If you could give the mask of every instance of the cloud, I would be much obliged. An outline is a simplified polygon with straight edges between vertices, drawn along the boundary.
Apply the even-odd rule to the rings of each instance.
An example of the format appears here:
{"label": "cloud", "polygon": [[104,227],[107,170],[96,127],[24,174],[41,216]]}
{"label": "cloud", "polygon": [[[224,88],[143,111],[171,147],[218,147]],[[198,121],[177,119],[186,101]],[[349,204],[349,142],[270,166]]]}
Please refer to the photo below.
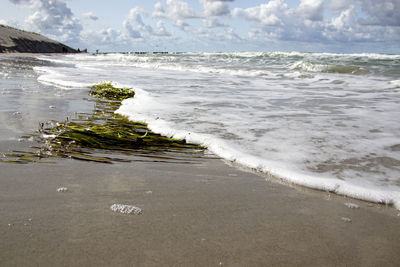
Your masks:
{"label": "cloud", "polygon": [[37,10],[33,14],[25,19],[25,22],[30,30],[36,31],[63,42],[68,41],[70,42],[75,41],[79,41],[79,35],[83,29],[81,23],[74,15],[71,10],[66,4],[66,3],[59,0],[10,0],[12,3],[20,5],[29,5],[31,8]]}
{"label": "cloud", "polygon": [[357,42],[368,43],[383,42],[392,43],[400,39],[400,0],[386,0],[382,1],[366,0],[358,0],[354,1],[342,0],[331,0],[327,6],[334,12],[331,18],[324,18],[325,4],[325,0],[301,0],[298,6],[290,9],[284,0],[270,0],[269,2],[247,8],[235,8],[231,13],[233,17],[243,19],[254,22],[250,29],[248,38],[253,41],[261,42],[282,41],[312,43],[326,45],[335,44],[339,44],[343,46]]}
{"label": "cloud", "polygon": [[227,27],[228,27],[228,25],[224,23],[220,22],[219,18],[218,17],[230,15],[230,11],[229,6],[226,2],[233,2],[231,1],[207,0],[200,0],[201,5],[202,3],[203,11],[203,25],[208,28]]}
{"label": "cloud", "polygon": [[29,4],[30,1],[24,0],[9,0],[11,3],[16,4]]}
{"label": "cloud", "polygon": [[135,40],[142,39],[153,40],[156,38],[167,38],[172,36],[172,33],[167,30],[163,21],[159,20],[156,24],[154,28],[148,24],[144,23],[143,16],[148,16],[146,10],[140,7],[135,7],[130,10],[129,13],[123,22],[123,27],[127,32],[129,37]]}
{"label": "cloud", "polygon": [[195,31],[191,25],[186,21],[188,20],[199,19],[203,17],[201,13],[195,10],[188,5],[188,3],[180,0],[166,0],[165,2],[166,6],[165,9],[161,2],[157,2],[154,6],[154,11],[152,12],[151,17],[156,19],[165,20],[175,27],[189,34],[193,34]]}
{"label": "cloud", "polygon": [[88,48],[94,51],[98,49],[101,51],[110,51],[108,52],[117,51],[124,51],[129,44],[129,38],[125,35],[119,30],[114,29],[110,27],[99,30],[90,30],[82,31],[80,35],[81,40],[80,44],[81,48]]}
{"label": "cloud", "polygon": [[200,0],[201,5],[202,4],[204,12],[204,16],[208,17],[209,16],[219,16],[228,15],[230,12],[228,4],[226,3],[227,1],[204,0]]}
{"label": "cloud", "polygon": [[279,26],[283,25],[282,17],[286,17],[286,12],[288,8],[287,3],[283,0],[272,0],[267,3],[257,6],[244,9],[240,8],[235,8],[232,12],[233,17],[241,17],[249,20],[258,22],[259,26]]}
{"label": "cloud", "polygon": [[[370,43],[382,42],[391,43],[400,41],[400,27],[388,25],[381,25],[382,22],[375,24],[371,23],[369,24],[365,23],[365,19],[360,19],[357,9],[354,5],[350,5],[347,9],[341,11],[337,16],[332,18],[331,21],[326,23],[323,34],[328,40],[343,42],[347,43],[356,42],[372,42]],[[373,20],[373,17],[369,18]]]}
{"label": "cloud", "polygon": [[106,28],[96,31],[89,30],[89,31],[82,32],[81,37],[86,43],[95,44],[96,46],[100,46],[106,44],[114,44],[118,42],[125,41],[121,39],[122,33],[112,28]]}
{"label": "cloud", "polygon": [[24,28],[23,25],[20,24],[19,21],[18,21],[14,19],[0,19],[0,24],[10,26],[15,28],[22,29]]}
{"label": "cloud", "polygon": [[124,21],[123,20],[123,25],[124,29],[128,32],[129,36],[130,37],[134,39],[140,39],[144,37],[143,35],[145,35],[153,32],[153,30],[151,26],[147,25],[143,22],[142,14],[146,14],[146,12],[143,8],[139,7],[135,7],[130,10],[128,15]]}
{"label": "cloud", "polygon": [[229,25],[224,23],[221,23],[219,19],[215,17],[211,17],[203,20],[203,25],[208,28],[226,27],[229,27]]}
{"label": "cloud", "polygon": [[154,35],[155,35],[159,37],[168,37],[172,36],[172,32],[171,34],[165,27],[164,22],[160,21],[158,21],[156,25],[156,27],[154,31]]}
{"label": "cloud", "polygon": [[329,4],[329,8],[334,12],[337,13],[342,11],[346,9],[350,6],[350,1],[348,0],[331,0]]}
{"label": "cloud", "polygon": [[188,5],[188,3],[180,0],[167,0],[165,1],[166,5],[166,9],[165,10],[160,1],[155,4],[155,10],[152,14],[152,16],[156,18],[160,18],[172,20],[185,19],[190,19],[202,17],[197,12]]}
{"label": "cloud", "polygon": [[359,0],[357,1],[364,12],[366,12],[370,17],[360,20],[361,23],[366,24],[384,26],[400,26],[400,0],[382,0],[378,1],[374,0]]}
{"label": "cloud", "polygon": [[178,19],[175,23],[173,23],[174,26],[182,30],[183,31],[187,32],[190,31],[190,25],[183,20],[182,19]]}
{"label": "cloud", "polygon": [[[151,46],[162,45],[162,40],[169,40],[168,46],[173,47],[177,44],[187,43],[189,47],[194,47],[192,43],[206,45],[208,41],[224,48],[223,43],[229,41],[229,45],[246,44],[247,47],[258,47],[250,44],[256,44],[263,49],[265,44],[292,43],[312,44],[308,47],[336,44],[343,47],[354,47],[354,44],[376,44],[380,42],[390,45],[398,50],[400,39],[400,0],[298,0],[298,5],[294,7],[287,4],[289,0],[265,0],[258,4],[251,5],[253,1],[242,1],[234,8],[235,0],[198,0],[198,6],[187,0],[159,0],[154,6],[153,10],[146,10],[140,7],[133,7],[122,19],[120,30],[107,27],[99,31],[89,30],[84,32],[82,24],[67,5],[68,0],[8,0],[12,3],[29,7],[33,11],[25,20],[25,25],[20,25],[25,29],[39,32],[51,38],[70,43],[82,44],[86,42],[96,47],[102,45],[116,47],[128,46],[134,44],[145,49]],[[86,12],[80,17],[86,26],[92,25],[85,20],[95,21],[99,19],[93,12]],[[3,23],[9,24],[14,20],[2,20]],[[234,31],[242,32],[240,36]]]}
{"label": "cloud", "polygon": [[[323,34],[328,40],[341,41],[351,41],[356,39],[355,30],[354,26],[356,25],[356,12],[354,6],[351,6],[341,12],[337,17],[333,17],[324,30]],[[358,35],[358,39],[362,36]]]}
{"label": "cloud", "polygon": [[323,18],[324,4],[324,0],[301,0],[301,1],[296,11],[296,13],[312,21],[321,21]]}
{"label": "cloud", "polygon": [[82,14],[82,17],[85,19],[89,19],[95,21],[99,19],[98,16],[97,16],[92,12],[89,12]]}

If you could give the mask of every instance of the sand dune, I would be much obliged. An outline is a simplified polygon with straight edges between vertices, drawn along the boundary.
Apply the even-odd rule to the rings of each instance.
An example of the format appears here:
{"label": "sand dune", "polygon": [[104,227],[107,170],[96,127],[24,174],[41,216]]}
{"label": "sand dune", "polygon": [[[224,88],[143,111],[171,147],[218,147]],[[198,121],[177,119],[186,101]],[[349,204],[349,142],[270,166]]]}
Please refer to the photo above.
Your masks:
{"label": "sand dune", "polygon": [[76,50],[68,46],[61,43],[48,38],[36,33],[19,30],[8,26],[0,25],[0,53],[13,53],[17,52],[28,53],[76,53]]}

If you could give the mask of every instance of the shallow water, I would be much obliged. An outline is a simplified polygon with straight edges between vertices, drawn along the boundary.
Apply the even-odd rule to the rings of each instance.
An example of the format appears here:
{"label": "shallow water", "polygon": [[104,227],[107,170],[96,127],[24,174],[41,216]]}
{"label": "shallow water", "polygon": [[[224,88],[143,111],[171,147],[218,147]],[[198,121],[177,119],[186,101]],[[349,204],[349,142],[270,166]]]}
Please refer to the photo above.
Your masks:
{"label": "shallow water", "polygon": [[151,129],[157,132],[205,145],[212,151],[221,157],[298,184],[339,193],[371,201],[393,203],[399,207],[400,197],[400,55],[356,54],[351,55],[299,53],[180,53],[176,54],[124,54],[39,56],[37,60],[45,63],[34,68],[41,87],[69,94],[103,80],[111,80],[122,86],[133,87],[136,92],[135,98],[124,101],[118,112],[136,120],[148,122]]}
{"label": "shallow water", "polygon": [[59,120],[63,120],[74,115],[76,111],[86,112],[93,108],[81,98],[88,96],[83,90],[68,91],[52,86],[45,85],[37,81],[38,75],[32,68],[39,66],[48,66],[55,65],[50,62],[39,60],[32,56],[24,55],[18,56],[5,54],[0,56],[0,140],[16,140],[22,135],[30,134],[37,130],[40,123],[52,119]]}

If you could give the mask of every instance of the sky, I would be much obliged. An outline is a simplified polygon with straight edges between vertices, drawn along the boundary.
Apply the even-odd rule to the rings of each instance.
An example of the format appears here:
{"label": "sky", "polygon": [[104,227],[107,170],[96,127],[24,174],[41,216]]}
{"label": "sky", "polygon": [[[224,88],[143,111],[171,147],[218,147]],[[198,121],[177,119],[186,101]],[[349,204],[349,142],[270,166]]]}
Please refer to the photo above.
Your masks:
{"label": "sky", "polygon": [[90,51],[113,52],[146,51],[200,51],[215,52],[248,51],[287,51],[353,53],[400,53],[400,0],[238,0],[63,0],[0,0],[0,23],[25,30],[37,32],[75,48],[86,49]]}

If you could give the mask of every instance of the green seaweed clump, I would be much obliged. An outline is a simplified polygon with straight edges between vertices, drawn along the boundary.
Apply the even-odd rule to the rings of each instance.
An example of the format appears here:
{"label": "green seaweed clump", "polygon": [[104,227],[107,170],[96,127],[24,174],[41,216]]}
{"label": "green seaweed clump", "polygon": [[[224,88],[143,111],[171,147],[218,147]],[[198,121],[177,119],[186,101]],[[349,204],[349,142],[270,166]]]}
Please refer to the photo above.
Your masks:
{"label": "green seaweed clump", "polygon": [[101,82],[103,83],[93,85],[91,88],[90,95],[100,98],[105,98],[111,100],[116,100],[121,101],[125,99],[134,97],[135,93],[134,91],[129,88],[118,88],[113,86],[111,82]]}
{"label": "green seaweed clump", "polygon": [[77,148],[114,150],[127,151],[135,151],[142,148],[155,150],[173,148],[197,148],[199,146],[187,144],[184,140],[180,140],[166,137],[160,135],[152,132],[148,129],[146,124],[138,122],[133,122],[129,120],[124,116],[112,113],[105,113],[100,117],[91,117],[81,121],[53,122],[42,129],[42,136],[55,136],[46,142],[55,150],[66,149],[73,150]]}
{"label": "green seaweed clump", "polygon": [[150,131],[145,123],[131,121],[126,117],[115,113],[121,104],[122,100],[134,96],[134,92],[130,89],[124,88],[114,88],[110,82],[92,86],[89,95],[97,98],[88,101],[95,101],[94,109],[92,113],[76,113],[75,118],[61,122],[57,121],[50,121],[40,124],[38,132],[25,138],[32,138],[41,145],[36,152],[27,152],[9,153],[4,155],[6,160],[0,158],[0,162],[21,163],[38,162],[41,158],[60,157],[65,157],[83,160],[107,163],[112,163],[113,159],[107,157],[92,155],[99,152],[103,154],[112,151],[136,152],[144,154],[166,152],[195,153],[204,149],[203,147],[187,143],[183,140],[169,138]]}

